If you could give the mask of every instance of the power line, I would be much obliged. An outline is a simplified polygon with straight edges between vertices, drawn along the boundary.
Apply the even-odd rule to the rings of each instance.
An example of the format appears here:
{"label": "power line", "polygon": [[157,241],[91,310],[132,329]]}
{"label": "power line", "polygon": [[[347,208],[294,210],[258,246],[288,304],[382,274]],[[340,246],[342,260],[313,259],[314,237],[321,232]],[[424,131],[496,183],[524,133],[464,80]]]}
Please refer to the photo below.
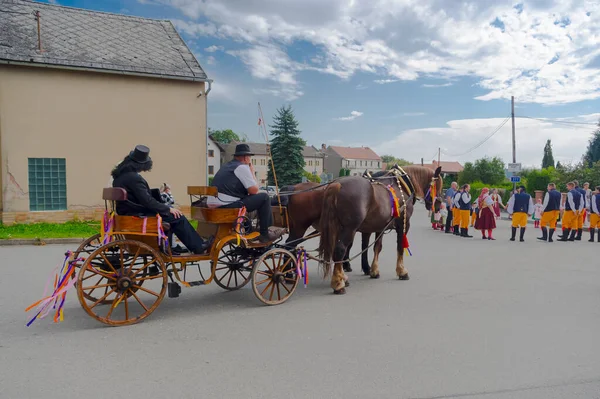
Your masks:
{"label": "power line", "polygon": [[597,126],[597,123],[585,122],[566,121],[546,118],[538,118],[526,116],[517,116],[517,117],[536,120],[546,122],[562,124],[582,125],[589,126]]}
{"label": "power line", "polygon": [[509,121],[511,117],[509,116],[504,119],[498,127],[497,127],[487,136],[480,142],[465,152],[460,154],[450,154],[444,151],[441,151],[446,155],[454,157],[457,157],[465,155],[480,147],[482,145],[492,137]]}

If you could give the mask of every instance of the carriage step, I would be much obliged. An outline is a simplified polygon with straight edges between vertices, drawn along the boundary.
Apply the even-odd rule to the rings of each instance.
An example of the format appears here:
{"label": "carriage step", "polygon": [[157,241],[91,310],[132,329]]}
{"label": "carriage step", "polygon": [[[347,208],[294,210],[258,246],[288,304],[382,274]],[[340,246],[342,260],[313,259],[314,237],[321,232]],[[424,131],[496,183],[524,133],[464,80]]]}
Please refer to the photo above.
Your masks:
{"label": "carriage step", "polygon": [[175,282],[169,282],[168,285],[168,297],[171,298],[177,298],[181,292],[181,288],[179,284]]}
{"label": "carriage step", "polygon": [[191,281],[187,283],[191,286],[199,286],[204,285],[206,284],[204,280],[199,280],[201,281]]}

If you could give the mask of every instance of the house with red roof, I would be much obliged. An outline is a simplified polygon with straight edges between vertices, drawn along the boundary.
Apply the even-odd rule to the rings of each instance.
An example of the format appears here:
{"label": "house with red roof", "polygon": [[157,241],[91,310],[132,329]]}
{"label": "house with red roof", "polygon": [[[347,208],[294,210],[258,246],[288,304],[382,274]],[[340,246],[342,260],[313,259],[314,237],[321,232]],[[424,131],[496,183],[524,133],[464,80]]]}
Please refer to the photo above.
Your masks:
{"label": "house with red roof", "polygon": [[[367,169],[371,171],[376,170],[382,170],[383,164],[382,159],[373,150],[368,147],[352,147],[328,146],[325,151],[326,155],[325,160],[325,172],[333,174],[333,177],[339,177],[342,169],[349,170],[348,175],[361,175]],[[325,144],[321,147],[325,149]]]}

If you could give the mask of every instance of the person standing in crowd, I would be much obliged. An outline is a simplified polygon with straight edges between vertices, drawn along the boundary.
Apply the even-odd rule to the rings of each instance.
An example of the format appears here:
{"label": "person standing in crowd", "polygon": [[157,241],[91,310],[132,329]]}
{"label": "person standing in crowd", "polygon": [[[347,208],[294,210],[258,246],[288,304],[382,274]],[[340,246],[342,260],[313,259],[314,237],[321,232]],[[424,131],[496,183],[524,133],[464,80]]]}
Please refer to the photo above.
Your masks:
{"label": "person standing in crowd", "polygon": [[597,241],[600,242],[600,186],[596,186],[595,192],[591,195],[590,200],[591,205],[590,220],[590,228],[589,226],[590,234],[590,238],[589,242],[594,242],[594,237],[596,229],[598,229],[598,237]]}
{"label": "person standing in crowd", "polygon": [[493,189],[491,196],[491,198],[493,202],[493,207],[496,219],[499,219],[501,215],[500,213],[500,209],[501,205],[506,210],[506,206],[502,203],[502,199],[500,195],[499,196],[498,191],[497,189]]}
{"label": "person standing in crowd", "polygon": [[174,198],[171,192],[171,188],[167,183],[163,183],[160,189],[161,196],[162,202],[166,203],[169,207],[173,207],[175,203]]}
{"label": "person standing in crowd", "polygon": [[450,229],[453,224],[453,203],[456,192],[458,185],[456,182],[452,182],[451,187],[445,192],[446,208],[448,211],[448,215],[446,219],[445,233],[450,233]]}
{"label": "person standing in crowd", "polygon": [[578,218],[583,209],[584,202],[584,198],[580,192],[576,190],[574,182],[570,182],[566,184],[568,190],[565,206],[565,211],[563,217],[563,234],[559,240],[563,242],[568,241],[575,241],[576,237],[578,222]]}
{"label": "person standing in crowd", "polygon": [[547,192],[545,195],[542,205],[542,212],[540,224],[542,231],[542,237],[538,237],[539,240],[553,242],[553,235],[555,231],[558,218],[561,206],[561,193],[556,190],[556,185],[553,183],[549,183],[547,187]]}
{"label": "person standing in crowd", "polygon": [[579,241],[582,239],[583,227],[585,219],[586,210],[588,206],[586,202],[586,191],[580,187],[578,181],[577,180],[573,181],[575,186],[575,190],[577,190],[581,195],[582,204],[583,208],[581,212],[578,214],[577,221],[577,232],[575,240]]}
{"label": "person standing in crowd", "polygon": [[440,223],[441,221],[440,227],[440,231],[444,231],[443,228],[444,230],[445,221],[447,220],[449,213],[448,214],[446,203],[442,203],[440,209]]}
{"label": "person standing in crowd", "polygon": [[468,233],[470,217],[471,203],[471,195],[469,194],[470,188],[470,184],[466,184],[462,186],[462,191],[459,196],[458,203],[460,211],[460,236],[466,238],[473,238]]}
{"label": "person standing in crowd", "polygon": [[528,217],[532,214],[534,208],[531,196],[526,193],[525,186],[521,185],[515,193],[510,199],[508,203],[508,212],[512,217],[512,223],[511,228],[512,232],[510,241],[515,241],[517,227],[520,227],[520,242],[524,242],[524,234],[525,234]]}
{"label": "person standing in crowd", "polygon": [[477,198],[474,202],[473,200],[470,219],[470,226],[473,227],[474,227],[475,224],[478,216],[479,207],[478,200]]}
{"label": "person standing in crowd", "polygon": [[460,188],[455,194],[453,204],[453,217],[454,235],[459,236],[460,236],[460,224],[461,220],[460,211],[459,200],[463,192],[463,188]]}
{"label": "person standing in crowd", "polygon": [[[496,228],[495,212],[494,207],[494,203],[489,193],[489,188],[483,188],[477,201],[478,203],[479,214],[475,223],[475,229],[481,231],[482,235],[482,239],[495,240],[492,235],[492,231]],[[486,238],[486,230],[488,234]]]}
{"label": "person standing in crowd", "polygon": [[541,199],[537,199],[535,204],[534,207],[533,217],[534,223],[534,228],[538,228],[540,227],[540,223],[541,217],[543,210],[543,206],[542,201]]}
{"label": "person standing in crowd", "polygon": [[[591,198],[594,194],[593,190],[589,189],[590,185],[587,181],[583,184],[583,188],[586,193],[586,197],[585,195],[587,207],[586,212],[587,218],[587,222],[590,222],[591,206]],[[585,224],[585,219],[584,222]]]}

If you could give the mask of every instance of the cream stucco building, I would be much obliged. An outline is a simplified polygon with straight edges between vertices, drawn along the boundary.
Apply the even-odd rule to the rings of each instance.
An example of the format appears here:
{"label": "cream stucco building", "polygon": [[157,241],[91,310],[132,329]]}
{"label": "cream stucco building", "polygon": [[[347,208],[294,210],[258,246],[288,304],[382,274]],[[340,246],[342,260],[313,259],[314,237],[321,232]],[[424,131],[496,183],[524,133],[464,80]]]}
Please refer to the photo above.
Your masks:
{"label": "cream stucco building", "polygon": [[[211,82],[170,22],[97,12],[20,0],[0,0],[3,27],[0,31],[0,179],[2,190],[0,206],[3,223],[98,218],[103,207],[101,189],[111,184],[110,171],[137,144],[149,145],[154,163],[153,170],[145,175],[152,188],[164,182],[170,183],[177,203],[188,205],[186,186],[207,184],[207,96]],[[33,14],[38,11],[39,26]]]}

